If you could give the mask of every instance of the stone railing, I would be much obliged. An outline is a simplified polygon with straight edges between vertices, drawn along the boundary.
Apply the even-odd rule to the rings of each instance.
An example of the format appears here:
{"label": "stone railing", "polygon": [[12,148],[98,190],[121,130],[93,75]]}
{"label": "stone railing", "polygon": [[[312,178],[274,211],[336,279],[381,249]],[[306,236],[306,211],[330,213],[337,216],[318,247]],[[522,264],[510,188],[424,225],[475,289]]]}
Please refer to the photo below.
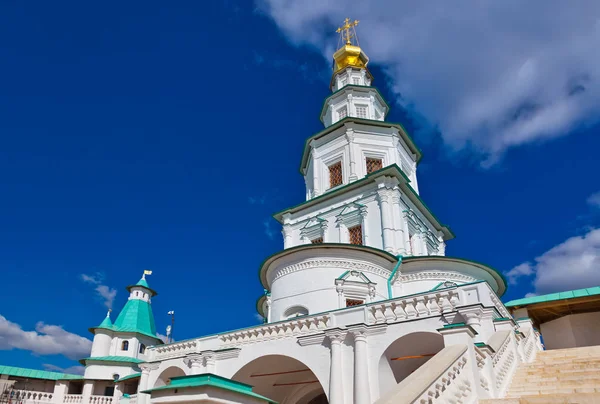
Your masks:
{"label": "stone railing", "polygon": [[129,404],[137,404],[138,398],[137,394],[132,394],[134,395],[130,395],[129,400]]}
{"label": "stone railing", "polygon": [[376,404],[440,403],[467,403],[476,401],[472,385],[472,379],[469,369],[468,347],[464,345],[451,345],[441,351],[392,389],[392,391],[377,401]]}
{"label": "stone railing", "polygon": [[13,389],[7,391],[9,401],[14,403],[21,402],[25,404],[34,403],[48,403],[52,402],[53,397],[53,393],[32,391]]}
{"label": "stone railing", "polygon": [[538,345],[539,337],[536,332],[533,328],[528,330],[528,333],[526,337],[522,342],[523,346],[524,362],[529,363],[534,362],[538,349]]}
{"label": "stone railing", "polygon": [[377,323],[406,321],[411,319],[432,316],[438,316],[445,312],[450,312],[454,311],[459,302],[459,292],[455,289],[436,292],[432,292],[409,296],[379,303],[373,303],[368,305],[368,314],[367,323],[372,324]]}
{"label": "stone railing", "polygon": [[112,404],[113,400],[113,396],[107,396],[93,395],[89,397],[89,404]]}
{"label": "stone railing", "polygon": [[514,334],[512,330],[497,331],[490,339],[490,345],[495,351],[492,362],[493,370],[493,377],[496,391],[498,396],[501,397],[508,386],[513,375],[517,365],[518,353],[516,350],[516,345],[514,339]]}
{"label": "stone railing", "polygon": [[272,339],[279,339],[289,337],[296,337],[321,331],[327,329],[330,325],[331,316],[327,314],[321,314],[323,315],[305,316],[287,321],[269,324],[237,331],[220,335],[219,337],[224,346],[245,344],[246,343],[254,343],[260,341]]}
{"label": "stone railing", "polygon": [[70,404],[81,404],[84,397],[80,394],[65,394],[63,398],[63,403]]}

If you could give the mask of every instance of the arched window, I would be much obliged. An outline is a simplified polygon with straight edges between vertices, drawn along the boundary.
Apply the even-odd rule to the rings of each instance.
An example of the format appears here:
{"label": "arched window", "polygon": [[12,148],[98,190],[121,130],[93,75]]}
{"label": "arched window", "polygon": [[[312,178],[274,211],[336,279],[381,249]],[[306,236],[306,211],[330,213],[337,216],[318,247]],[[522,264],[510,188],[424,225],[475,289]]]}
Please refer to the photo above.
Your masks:
{"label": "arched window", "polygon": [[144,344],[140,344],[139,348],[139,352],[140,354],[144,354],[145,352],[146,346]]}
{"label": "arched window", "polygon": [[308,309],[302,306],[292,306],[285,311],[284,316],[285,319],[288,319],[296,317],[308,315],[309,314]]}
{"label": "arched window", "polygon": [[128,351],[129,346],[129,342],[127,341],[123,341],[121,345],[121,350],[124,351]]}

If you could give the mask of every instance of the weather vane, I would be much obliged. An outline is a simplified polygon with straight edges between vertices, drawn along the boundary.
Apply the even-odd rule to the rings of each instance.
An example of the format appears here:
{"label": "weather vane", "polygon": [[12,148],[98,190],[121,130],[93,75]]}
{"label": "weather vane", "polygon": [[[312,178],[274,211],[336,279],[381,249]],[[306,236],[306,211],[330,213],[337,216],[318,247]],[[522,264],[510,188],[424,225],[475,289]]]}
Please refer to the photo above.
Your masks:
{"label": "weather vane", "polygon": [[[351,45],[351,38],[357,38],[355,28],[359,24],[359,20],[355,20],[351,23],[349,18],[346,18],[343,25],[336,30],[336,32],[341,34],[341,40],[345,41],[346,45]],[[358,46],[358,39],[357,44]]]}

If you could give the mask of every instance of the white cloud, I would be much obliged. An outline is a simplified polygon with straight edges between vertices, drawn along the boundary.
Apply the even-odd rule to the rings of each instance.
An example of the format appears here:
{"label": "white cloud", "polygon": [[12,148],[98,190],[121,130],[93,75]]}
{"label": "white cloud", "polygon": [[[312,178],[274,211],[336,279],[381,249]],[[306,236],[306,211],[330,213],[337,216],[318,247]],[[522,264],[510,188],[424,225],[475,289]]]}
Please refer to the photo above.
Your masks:
{"label": "white cloud", "polygon": [[117,290],[103,284],[103,279],[101,275],[92,276],[84,274],[81,274],[81,279],[85,282],[94,285],[97,293],[104,301],[105,306],[111,310],[117,293]]}
{"label": "white cloud", "polygon": [[46,324],[42,322],[37,323],[34,331],[24,331],[21,326],[6,319],[4,316],[0,315],[0,350],[7,350],[18,349],[30,351],[36,354],[43,355],[49,355],[58,354],[63,355],[71,359],[79,359],[90,354],[92,341],[84,337],[66,331],[60,326]]}
{"label": "white cloud", "polygon": [[600,191],[598,191],[588,197],[587,200],[588,205],[589,205],[594,208],[600,208]]}
{"label": "white cloud", "polygon": [[52,364],[43,364],[44,369],[49,371],[60,372],[70,374],[83,375],[85,370],[85,366],[82,366],[78,365],[65,368],[60,367]]}
{"label": "white cloud", "polygon": [[530,263],[526,262],[519,265],[513,268],[505,274],[510,284],[514,284],[518,283],[518,279],[524,276],[528,276],[533,274],[534,270]]}
{"label": "white cloud", "polygon": [[345,1],[313,0],[257,0],[260,8],[272,18],[294,44],[316,46],[329,61],[337,41],[332,31],[347,16],[361,20],[358,31],[361,45],[373,61],[383,66],[388,75],[399,102],[418,117],[424,117],[429,127],[439,129],[444,140],[454,150],[468,148],[477,152],[490,164],[498,160],[507,148],[566,135],[578,127],[596,122],[600,114],[600,2],[593,0],[579,0],[576,8],[569,2],[559,0],[501,1],[484,0],[480,2],[439,0],[419,2],[405,0]]}
{"label": "white cloud", "polygon": [[585,235],[572,237],[535,258],[534,263],[522,263],[505,274],[514,282],[523,277],[535,275],[533,282],[536,294],[543,294],[589,287],[600,285],[600,229],[590,229]]}

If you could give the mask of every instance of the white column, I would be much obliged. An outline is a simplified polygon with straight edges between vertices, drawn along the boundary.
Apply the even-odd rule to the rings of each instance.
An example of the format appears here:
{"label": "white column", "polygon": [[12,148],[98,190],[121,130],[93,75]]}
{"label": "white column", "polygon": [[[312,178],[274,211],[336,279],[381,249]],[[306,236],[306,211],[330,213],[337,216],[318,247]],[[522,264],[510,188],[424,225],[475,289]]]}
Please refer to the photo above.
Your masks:
{"label": "white column", "polygon": [[[59,403],[63,403],[64,397],[68,391],[68,381],[57,381],[55,384],[54,388],[53,397],[53,402]],[[1,389],[2,385],[1,383],[0,386],[0,392],[4,391]],[[116,393],[116,388],[115,391]]]}
{"label": "white column", "polygon": [[360,208],[361,222],[363,241],[363,245],[368,246],[370,241],[369,239],[370,233],[368,229],[367,222],[366,223],[367,214],[368,214],[366,206]]}
{"label": "white column", "polygon": [[346,138],[348,142],[349,153],[350,165],[350,169],[349,182],[354,181],[358,179],[356,172],[356,151],[354,145],[354,129],[347,127],[346,130]]}
{"label": "white column", "polygon": [[323,242],[324,243],[330,242],[330,237],[328,231],[329,222],[327,220],[323,220],[325,221],[321,222],[321,228],[322,232]]}
{"label": "white column", "polygon": [[405,210],[401,213],[403,213],[402,218],[402,225],[405,235],[404,248],[407,255],[414,255],[414,252],[412,250],[410,242],[410,233],[408,225],[409,215],[409,210]]}
{"label": "white column", "polygon": [[341,346],[346,334],[347,333],[337,330],[326,333],[326,334],[330,341],[331,345],[330,351],[331,357],[329,388],[329,404],[344,404],[343,389],[343,375]]}
{"label": "white column", "polygon": [[406,255],[406,239],[407,235],[404,228],[402,213],[402,208],[400,195],[398,190],[394,189],[392,196],[392,210],[393,224],[395,235],[395,254]]}
{"label": "white column", "polygon": [[206,371],[208,373],[215,373],[216,363],[215,356],[214,352],[208,352],[203,355],[205,355]]}
{"label": "white column", "polygon": [[317,153],[315,148],[313,144],[309,146],[312,147],[312,154],[311,152],[312,159],[313,189],[313,193],[312,191],[313,198],[318,196],[320,195],[319,186],[319,174],[318,176],[319,169],[318,164]]}
{"label": "white column", "polygon": [[149,375],[152,370],[158,369],[159,364],[155,363],[156,364],[149,364],[141,364],[138,366],[142,369],[140,380],[138,387],[138,404],[146,404],[150,402],[150,395],[141,392],[150,388],[149,383]]}
{"label": "white column", "polygon": [[394,235],[393,228],[392,215],[390,203],[391,195],[391,190],[386,188],[382,188],[377,191],[378,196],[378,200],[381,212],[381,221],[383,240],[383,249],[388,252],[393,253],[393,239]]}
{"label": "white column", "polygon": [[369,391],[370,387],[369,382],[367,340],[366,331],[362,330],[353,330],[352,333],[354,337],[354,404],[371,404]]}
{"label": "white column", "polygon": [[270,293],[268,293],[266,298],[267,314],[267,322],[270,323],[271,321],[271,309],[272,301]]}
{"label": "white column", "polygon": [[283,225],[282,232],[282,233],[284,240],[284,249],[290,248],[292,243],[292,233],[291,226],[286,224],[287,225]]}
{"label": "white column", "polygon": [[337,225],[339,232],[339,243],[348,243],[349,241],[348,236],[348,232],[346,226],[343,221],[343,218],[339,215],[336,220]]}

